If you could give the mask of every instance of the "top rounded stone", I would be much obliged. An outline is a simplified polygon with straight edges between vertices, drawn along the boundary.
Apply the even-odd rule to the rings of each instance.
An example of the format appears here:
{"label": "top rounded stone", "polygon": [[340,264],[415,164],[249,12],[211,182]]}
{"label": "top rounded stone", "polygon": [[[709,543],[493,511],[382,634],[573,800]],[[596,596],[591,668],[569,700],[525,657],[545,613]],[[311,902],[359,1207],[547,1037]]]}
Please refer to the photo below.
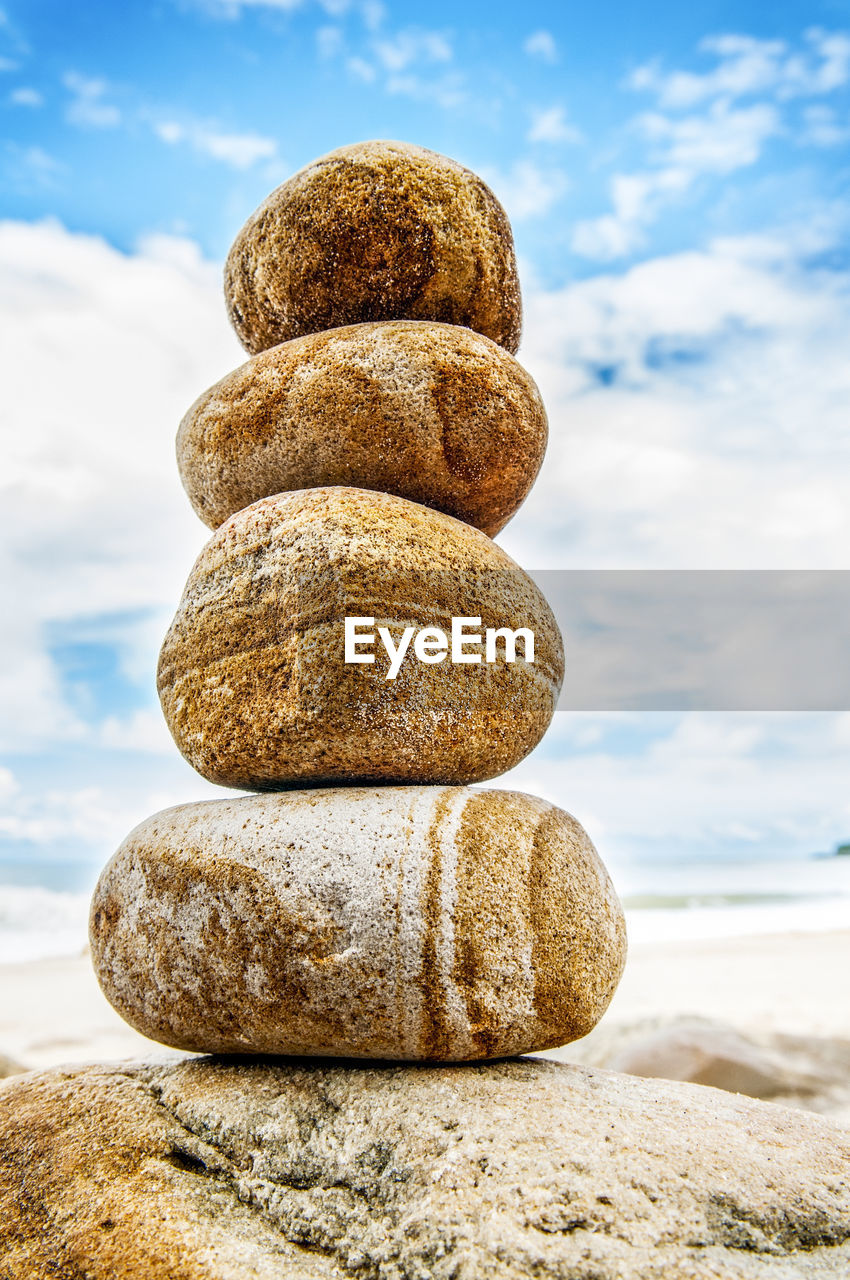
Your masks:
{"label": "top rounded stone", "polygon": [[313,162],[276,189],[248,220],[233,243],[225,268],[225,295],[230,319],[245,349],[254,354],[292,338],[349,324],[406,318],[441,321],[477,330],[515,354],[520,341],[521,303],[511,228],[502,206],[481,178],[456,162],[429,150],[401,142],[371,141],[340,148]]}

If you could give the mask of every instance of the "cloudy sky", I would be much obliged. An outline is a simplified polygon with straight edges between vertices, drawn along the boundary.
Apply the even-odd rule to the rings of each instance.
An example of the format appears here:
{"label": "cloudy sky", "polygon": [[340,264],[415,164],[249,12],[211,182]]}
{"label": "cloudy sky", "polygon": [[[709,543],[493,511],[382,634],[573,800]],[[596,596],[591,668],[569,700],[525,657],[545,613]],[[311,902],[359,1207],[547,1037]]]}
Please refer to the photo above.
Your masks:
{"label": "cloudy sky", "polygon": [[[850,201],[850,4],[845,0],[597,6],[434,3],[426,7],[364,0],[80,0],[19,0],[0,12],[2,433],[4,615],[1,670],[0,860],[101,862],[134,823],[161,806],[216,793],[181,761],[160,718],[152,681],[158,647],[205,532],[182,495],[172,452],[177,421],[197,395],[245,357],[225,322],[220,265],[240,224],[273,186],[321,152],[365,137],[400,137],[450,154],[486,176],[514,220],[527,308],[521,359],[537,378],[549,409],[552,442],[537,488],[499,541],[529,569],[850,569]],[[543,745],[510,779],[575,811],[608,858],[779,855],[829,847],[850,835],[850,715],[834,714],[558,714]]]}

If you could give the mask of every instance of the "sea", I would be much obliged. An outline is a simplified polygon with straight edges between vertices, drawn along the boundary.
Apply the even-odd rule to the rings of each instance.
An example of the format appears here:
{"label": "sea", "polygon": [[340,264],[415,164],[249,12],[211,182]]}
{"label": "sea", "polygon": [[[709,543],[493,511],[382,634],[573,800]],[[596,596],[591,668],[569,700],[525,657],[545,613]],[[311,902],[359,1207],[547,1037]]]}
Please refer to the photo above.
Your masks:
{"label": "sea", "polygon": [[[634,944],[850,928],[850,855],[814,855],[803,858],[762,858],[756,861],[703,860],[693,859],[609,863],[609,868],[625,909],[630,942]],[[88,863],[57,862],[0,862],[0,964],[13,964],[51,957],[82,955],[86,942],[89,901],[98,871]]]}

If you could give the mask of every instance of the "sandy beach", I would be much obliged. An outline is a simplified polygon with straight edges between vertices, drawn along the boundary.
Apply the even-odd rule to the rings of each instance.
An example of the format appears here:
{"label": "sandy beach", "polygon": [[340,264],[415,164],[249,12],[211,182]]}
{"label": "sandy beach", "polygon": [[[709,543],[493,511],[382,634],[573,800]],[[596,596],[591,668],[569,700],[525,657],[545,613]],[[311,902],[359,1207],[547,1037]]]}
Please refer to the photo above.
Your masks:
{"label": "sandy beach", "polygon": [[[672,1023],[684,1019],[701,1019],[724,1024],[748,1035],[773,1034],[850,1041],[850,998],[846,979],[850,966],[850,934],[850,930],[632,945],[626,970],[612,1004],[595,1036],[643,1023]],[[146,1055],[173,1055],[126,1026],[102,995],[86,955],[0,966],[0,1053],[26,1069],[40,1069],[63,1063]],[[589,1041],[555,1053],[558,1057],[583,1057]]]}
{"label": "sandy beach", "polygon": [[802,1035],[850,1038],[850,994],[846,977],[850,968],[850,931],[798,933],[632,945],[625,973],[604,1021],[625,1023],[645,1018],[695,1016],[721,1020],[746,1030],[777,1031]]}

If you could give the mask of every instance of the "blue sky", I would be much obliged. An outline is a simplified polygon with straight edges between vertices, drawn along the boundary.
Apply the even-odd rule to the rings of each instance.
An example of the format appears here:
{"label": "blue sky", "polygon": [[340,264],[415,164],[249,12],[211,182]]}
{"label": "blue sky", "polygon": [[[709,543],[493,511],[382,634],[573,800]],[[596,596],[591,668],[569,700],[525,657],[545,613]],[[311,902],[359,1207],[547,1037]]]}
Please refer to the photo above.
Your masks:
{"label": "blue sky", "polygon": [[848,38],[841,30],[847,4],[761,6],[736,4],[621,6],[434,4],[425,8],[374,3],[276,3],[236,0],[64,5],[33,0],[9,9],[1,30],[7,215],[29,220],[52,213],[72,230],[97,232],[125,251],[151,231],[190,235],[211,258],[222,258],[237,227],[275,182],[326,149],[367,136],[402,137],[442,150],[493,176],[513,205],[520,247],[548,282],[588,273],[606,250],[604,229],[575,230],[613,213],[623,227],[609,231],[608,255],[629,259],[654,249],[690,247],[699,238],[760,228],[766,219],[801,220],[843,195],[847,173]]}
{"label": "blue sky", "polygon": [[[206,537],[179,488],[172,437],[189,402],[244,357],[226,323],[219,282],[221,262],[241,222],[276,183],[320,153],[363,137],[398,137],[444,151],[483,173],[505,203],[515,227],[527,308],[521,359],[539,381],[550,413],[551,447],[533,495],[499,540],[528,568],[850,568],[847,332],[850,324],[850,3],[617,6],[438,4],[423,7],[338,0],[197,0],[68,4],[34,0],[5,6],[0,24],[0,308],[3,324],[3,572],[13,609],[0,651],[0,860],[76,858],[96,868],[132,824],[162,805],[214,794],[179,758],[162,724],[152,687],[157,649],[191,564]],[[546,741],[509,781],[545,793],[580,816],[608,857],[765,854],[825,848],[850,834],[848,716],[558,716]]]}

